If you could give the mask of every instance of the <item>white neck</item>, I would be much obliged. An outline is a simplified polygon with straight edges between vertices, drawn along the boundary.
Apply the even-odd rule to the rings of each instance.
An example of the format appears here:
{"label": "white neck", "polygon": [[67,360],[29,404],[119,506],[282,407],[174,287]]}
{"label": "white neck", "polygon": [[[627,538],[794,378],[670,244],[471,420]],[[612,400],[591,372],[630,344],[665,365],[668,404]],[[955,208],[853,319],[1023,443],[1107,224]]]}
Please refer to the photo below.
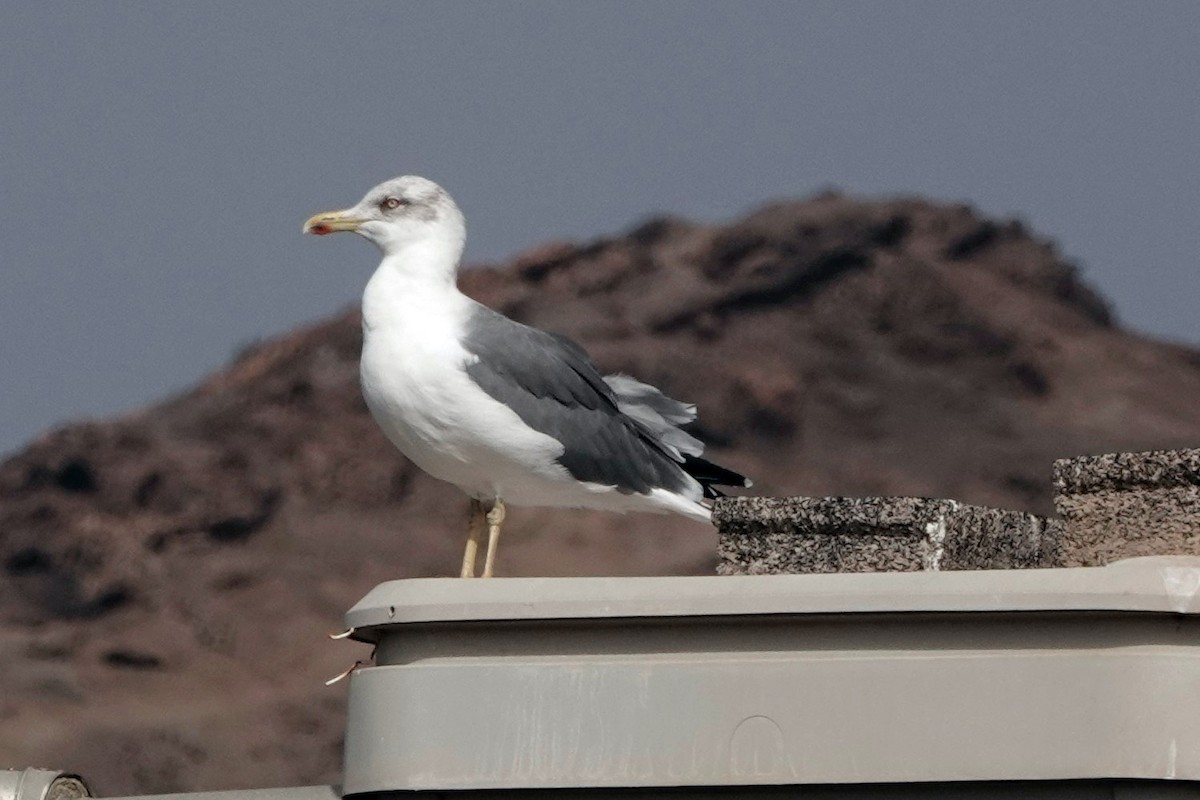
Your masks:
{"label": "white neck", "polygon": [[430,310],[434,307],[456,306],[467,298],[458,291],[456,284],[457,267],[462,250],[462,242],[431,237],[411,241],[395,248],[390,248],[364,290],[362,307],[364,328],[370,329],[411,318],[414,309]]}

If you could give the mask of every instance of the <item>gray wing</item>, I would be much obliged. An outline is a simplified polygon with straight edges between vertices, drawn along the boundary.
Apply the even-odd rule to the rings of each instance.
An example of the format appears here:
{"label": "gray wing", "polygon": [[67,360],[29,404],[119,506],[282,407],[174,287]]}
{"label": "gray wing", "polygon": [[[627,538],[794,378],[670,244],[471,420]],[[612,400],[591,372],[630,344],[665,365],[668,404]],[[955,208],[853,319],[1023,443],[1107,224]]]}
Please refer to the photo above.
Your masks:
{"label": "gray wing", "polygon": [[635,419],[651,433],[659,443],[666,447],[675,459],[682,462],[685,455],[700,456],[704,449],[703,443],[680,428],[696,419],[696,406],[682,403],[666,396],[656,388],[623,374],[614,374],[602,378],[615,394],[618,410]]}
{"label": "gray wing", "polygon": [[521,325],[483,306],[476,306],[469,319],[463,345],[479,360],[467,366],[468,375],[492,398],[508,406],[529,426],[560,441],[565,449],[558,461],[578,480],[613,486],[624,492],[646,493],[657,487],[700,497],[697,485],[684,471],[680,451],[689,452],[698,442],[670,425],[684,407],[643,384],[638,384],[674,406],[652,407],[664,427],[669,427],[682,437],[668,443],[655,428],[622,412],[621,405],[630,406],[629,399],[620,399],[580,347],[567,338]]}

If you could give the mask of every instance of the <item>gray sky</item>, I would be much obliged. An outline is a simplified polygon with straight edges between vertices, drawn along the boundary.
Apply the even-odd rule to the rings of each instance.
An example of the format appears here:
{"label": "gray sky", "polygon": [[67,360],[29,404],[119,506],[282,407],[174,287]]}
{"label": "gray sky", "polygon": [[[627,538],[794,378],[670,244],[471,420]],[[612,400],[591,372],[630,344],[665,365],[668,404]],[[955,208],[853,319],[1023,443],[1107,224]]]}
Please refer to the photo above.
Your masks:
{"label": "gray sky", "polygon": [[0,377],[0,451],[12,450],[52,424],[137,407],[184,387],[225,363],[239,347],[354,303],[377,258],[369,244],[351,237],[318,240],[300,235],[301,222],[313,212],[351,204],[379,180],[405,173],[425,174],[448,187],[468,215],[470,263],[497,261],[546,239],[585,239],[621,231],[654,211],[722,221],[773,197],[802,196],[832,185],[863,195],[910,193],[975,204],[990,214],[1020,216],[1059,245],[1112,300],[1126,324],[1158,335],[1198,344],[1200,221],[1200,3],[767,2],[753,3],[248,3],[11,3],[0,27]]}

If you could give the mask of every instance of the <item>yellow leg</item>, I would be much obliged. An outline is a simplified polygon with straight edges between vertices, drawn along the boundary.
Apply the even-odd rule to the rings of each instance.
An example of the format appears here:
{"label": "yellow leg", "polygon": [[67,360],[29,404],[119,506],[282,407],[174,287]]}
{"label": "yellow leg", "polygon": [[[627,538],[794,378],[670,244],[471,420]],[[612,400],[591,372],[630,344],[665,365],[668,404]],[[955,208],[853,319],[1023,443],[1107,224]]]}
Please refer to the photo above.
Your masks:
{"label": "yellow leg", "polygon": [[501,527],[505,517],[505,507],[502,501],[498,497],[493,507],[486,517],[488,525],[488,545],[486,554],[485,565],[482,577],[493,577],[494,571],[494,564]]}
{"label": "yellow leg", "polygon": [[484,507],[481,501],[471,498],[468,525],[468,537],[464,552],[460,577],[465,578],[474,577],[475,565],[478,548],[486,521]]}

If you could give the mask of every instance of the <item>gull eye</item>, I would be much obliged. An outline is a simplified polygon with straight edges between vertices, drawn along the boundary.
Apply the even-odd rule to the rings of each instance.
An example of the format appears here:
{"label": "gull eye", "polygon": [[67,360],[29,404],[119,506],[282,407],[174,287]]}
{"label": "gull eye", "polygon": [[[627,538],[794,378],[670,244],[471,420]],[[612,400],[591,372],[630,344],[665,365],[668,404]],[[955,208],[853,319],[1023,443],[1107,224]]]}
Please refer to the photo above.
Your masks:
{"label": "gull eye", "polygon": [[381,206],[382,207],[389,210],[393,210],[403,205],[408,205],[409,201],[394,196],[390,196],[382,201]]}

